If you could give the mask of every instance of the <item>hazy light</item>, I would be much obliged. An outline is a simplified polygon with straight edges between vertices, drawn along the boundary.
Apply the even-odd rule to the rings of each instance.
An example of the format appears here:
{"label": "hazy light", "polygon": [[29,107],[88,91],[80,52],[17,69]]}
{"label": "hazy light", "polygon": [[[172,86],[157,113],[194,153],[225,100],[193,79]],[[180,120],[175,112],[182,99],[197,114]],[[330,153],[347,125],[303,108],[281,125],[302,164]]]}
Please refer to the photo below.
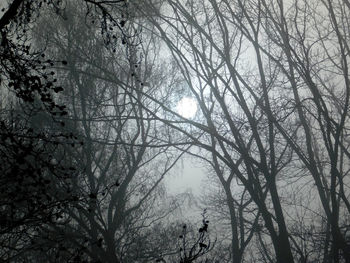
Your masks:
{"label": "hazy light", "polygon": [[194,117],[197,111],[197,104],[195,100],[195,99],[188,97],[183,97],[178,103],[176,108],[178,113],[182,116],[186,118],[190,118]]}

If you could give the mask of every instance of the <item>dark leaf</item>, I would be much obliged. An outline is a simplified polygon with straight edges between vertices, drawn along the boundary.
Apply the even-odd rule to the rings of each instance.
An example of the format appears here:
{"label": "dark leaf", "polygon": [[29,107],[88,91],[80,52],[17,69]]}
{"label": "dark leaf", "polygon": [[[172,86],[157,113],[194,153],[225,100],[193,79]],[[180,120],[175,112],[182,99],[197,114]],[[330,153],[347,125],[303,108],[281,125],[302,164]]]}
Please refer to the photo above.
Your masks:
{"label": "dark leaf", "polygon": [[207,245],[203,243],[199,243],[200,248],[207,248]]}
{"label": "dark leaf", "polygon": [[94,193],[90,193],[89,196],[90,198],[95,199],[97,198],[97,195]]}

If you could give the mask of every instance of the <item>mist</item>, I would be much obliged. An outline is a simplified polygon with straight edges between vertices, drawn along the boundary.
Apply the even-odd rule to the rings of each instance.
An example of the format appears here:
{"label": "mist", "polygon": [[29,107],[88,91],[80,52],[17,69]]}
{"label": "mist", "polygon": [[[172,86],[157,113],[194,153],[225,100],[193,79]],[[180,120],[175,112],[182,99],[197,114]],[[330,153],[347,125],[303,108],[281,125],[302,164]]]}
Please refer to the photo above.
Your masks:
{"label": "mist", "polygon": [[12,0],[0,4],[0,262],[11,262],[192,263],[295,262],[350,263],[350,188],[349,115],[350,87],[349,68],[350,50],[349,46],[350,2],[346,0],[323,1],[289,0],[160,0],[116,0],[108,1],[86,0]]}

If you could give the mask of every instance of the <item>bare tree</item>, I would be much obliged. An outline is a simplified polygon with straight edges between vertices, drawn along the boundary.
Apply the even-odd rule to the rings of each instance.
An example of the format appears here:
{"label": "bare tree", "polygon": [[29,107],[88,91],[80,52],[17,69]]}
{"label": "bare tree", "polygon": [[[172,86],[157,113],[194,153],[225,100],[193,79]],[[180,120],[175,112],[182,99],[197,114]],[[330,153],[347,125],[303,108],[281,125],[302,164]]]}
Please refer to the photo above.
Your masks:
{"label": "bare tree", "polygon": [[[311,178],[320,203],[330,224],[333,262],[339,262],[341,257],[348,263],[350,249],[341,226],[340,210],[349,212],[347,183],[346,182],[348,154],[346,138],[349,94],[348,65],[347,23],[349,8],[345,1],[326,1],[318,2],[294,1],[287,4],[282,1],[170,1],[165,1],[163,13],[151,12],[152,4],[147,11],[149,18],[158,28],[160,37],[165,42],[182,72],[192,96],[196,99],[201,110],[196,119],[185,119],[169,109],[174,116],[163,121],[192,140],[193,144],[207,150],[223,163],[244,186],[258,208],[272,242],[277,262],[294,262],[294,247],[291,242],[289,224],[284,210],[288,209],[281,201],[285,196],[280,187],[289,178],[300,177],[303,184]],[[178,122],[184,122],[193,127],[192,132],[188,132]],[[304,170],[302,175],[293,172],[293,166]]]}
{"label": "bare tree", "polygon": [[[74,16],[81,22],[82,15],[75,12],[70,14],[69,1],[49,2],[58,18],[54,22],[63,24],[58,32],[53,29],[48,41],[50,53],[67,57],[68,67],[56,66],[56,70],[69,87],[59,96],[52,94],[63,89],[52,84],[45,90],[40,83],[48,74],[35,78],[32,74],[41,62],[44,68],[55,66],[51,60],[36,60],[14,52],[16,45],[25,55],[29,48],[13,41],[9,33],[17,22],[26,29],[26,21],[40,3],[24,1],[14,1],[0,19],[2,68],[18,97],[27,102],[33,102],[34,94],[39,94],[47,112],[53,116],[60,115],[62,131],[74,134],[85,143],[74,149],[65,148],[60,154],[68,164],[79,168],[80,174],[72,180],[76,196],[80,196],[67,211],[66,218],[60,218],[61,226],[53,225],[47,229],[67,237],[79,248],[77,252],[66,250],[66,258],[81,253],[96,260],[121,262],[135,259],[130,250],[135,251],[136,240],[142,240],[143,227],[162,217],[164,212],[155,216],[153,207],[160,201],[157,189],[165,175],[179,157],[178,152],[195,154],[211,166],[223,190],[230,220],[232,262],[243,262],[250,252],[258,251],[259,256],[250,259],[268,262],[292,262],[297,261],[350,262],[349,227],[349,143],[348,139],[349,77],[349,0],[326,0],[320,1],[224,0],[104,1],[84,1],[84,25],[74,24]],[[174,106],[183,93],[195,98],[200,110],[194,118],[186,118],[177,113]],[[57,98],[70,106],[68,113],[55,102]],[[234,179],[240,186],[241,195],[235,195]],[[23,57],[30,70],[18,63]],[[309,201],[305,202],[298,200],[297,195]],[[165,74],[164,65],[170,66]],[[65,232],[63,225],[70,229]]]}
{"label": "bare tree", "polygon": [[[163,85],[162,78],[163,69],[152,64],[157,54],[157,47],[154,36],[139,31],[137,17],[133,22],[130,15],[128,22],[123,27],[124,36],[130,36],[117,46],[105,46],[104,37],[99,35],[98,28],[91,22],[83,23],[86,10],[79,11],[73,2],[66,10],[68,21],[58,17],[53,22],[51,17],[47,17],[41,22],[45,24],[49,32],[37,34],[44,39],[48,39],[47,53],[67,57],[67,66],[56,68],[65,89],[59,98],[67,107],[68,115],[63,118],[65,125],[62,129],[75,135],[83,143],[67,153],[64,159],[80,173],[71,181],[74,186],[73,193],[80,197],[73,205],[68,208],[59,223],[46,228],[42,231],[49,233],[45,243],[50,236],[57,236],[64,241],[57,250],[61,250],[62,260],[71,258],[80,259],[90,258],[95,261],[106,262],[134,262],[138,260],[151,260],[160,256],[156,244],[143,244],[143,240],[147,241],[151,226],[169,214],[176,208],[176,202],[170,198],[166,199],[162,180],[183,153],[176,151],[171,152],[170,145],[163,145],[162,141],[166,135],[164,125],[153,118],[144,108],[146,107],[156,113],[158,106],[142,94],[143,91],[149,95],[157,93],[157,85]],[[49,251],[53,244],[49,242],[45,245]]]}

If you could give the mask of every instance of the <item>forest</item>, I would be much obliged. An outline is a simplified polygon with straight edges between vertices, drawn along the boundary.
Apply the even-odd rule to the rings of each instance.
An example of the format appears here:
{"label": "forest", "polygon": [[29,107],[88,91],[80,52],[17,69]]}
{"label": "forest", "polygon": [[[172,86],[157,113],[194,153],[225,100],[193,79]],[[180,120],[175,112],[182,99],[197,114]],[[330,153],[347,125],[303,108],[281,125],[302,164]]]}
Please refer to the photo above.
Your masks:
{"label": "forest", "polygon": [[[38,263],[146,263],[150,262],[177,263],[350,263],[350,61],[350,0],[1,0],[0,8],[0,262]],[[198,187],[199,195],[169,193],[167,181],[185,160],[191,160],[205,171],[205,179]],[[190,214],[195,210],[200,211],[195,220]]]}

